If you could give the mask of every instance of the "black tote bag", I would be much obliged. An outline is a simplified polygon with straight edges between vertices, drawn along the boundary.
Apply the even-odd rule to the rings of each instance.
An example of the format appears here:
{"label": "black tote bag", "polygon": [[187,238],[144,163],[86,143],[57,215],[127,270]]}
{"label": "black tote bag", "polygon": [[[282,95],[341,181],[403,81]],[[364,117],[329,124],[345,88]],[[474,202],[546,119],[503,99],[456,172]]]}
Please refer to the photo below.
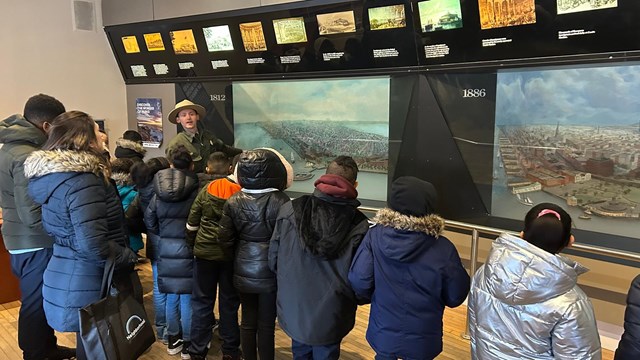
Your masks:
{"label": "black tote bag", "polygon": [[[141,303],[136,300],[132,291],[118,291],[113,284],[114,259],[110,258],[106,263],[102,286],[103,298],[94,303],[90,304],[79,310],[80,322],[80,333],[85,351],[88,359],[125,360],[131,360],[136,359],[146,351],[155,341],[155,335],[145,310]],[[140,282],[136,273],[126,279]]]}

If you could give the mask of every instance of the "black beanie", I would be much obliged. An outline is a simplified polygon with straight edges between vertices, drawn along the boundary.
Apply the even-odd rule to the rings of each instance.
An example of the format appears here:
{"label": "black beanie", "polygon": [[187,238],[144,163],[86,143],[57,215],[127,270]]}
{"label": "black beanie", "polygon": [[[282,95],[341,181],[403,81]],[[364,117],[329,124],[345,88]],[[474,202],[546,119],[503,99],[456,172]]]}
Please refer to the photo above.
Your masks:
{"label": "black beanie", "polygon": [[421,217],[431,214],[435,212],[435,206],[437,202],[437,193],[435,187],[430,183],[411,176],[404,176],[396,179],[392,184],[388,204],[391,209],[406,215]]}

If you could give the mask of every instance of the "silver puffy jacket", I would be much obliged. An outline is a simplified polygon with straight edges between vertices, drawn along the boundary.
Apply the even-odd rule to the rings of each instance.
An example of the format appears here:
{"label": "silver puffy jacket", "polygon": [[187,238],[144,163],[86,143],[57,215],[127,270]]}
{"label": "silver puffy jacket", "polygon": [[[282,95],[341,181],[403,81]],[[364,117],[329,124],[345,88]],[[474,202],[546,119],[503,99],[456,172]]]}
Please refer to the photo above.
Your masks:
{"label": "silver puffy jacket", "polygon": [[503,234],[494,242],[485,265],[478,270],[473,279],[469,300],[470,330],[472,359],[496,359],[505,360],[538,359],[564,359],[568,360],[601,359],[601,347],[592,305],[585,293],[577,285],[577,276],[589,270],[576,262],[559,255],[553,255],[515,236]]}

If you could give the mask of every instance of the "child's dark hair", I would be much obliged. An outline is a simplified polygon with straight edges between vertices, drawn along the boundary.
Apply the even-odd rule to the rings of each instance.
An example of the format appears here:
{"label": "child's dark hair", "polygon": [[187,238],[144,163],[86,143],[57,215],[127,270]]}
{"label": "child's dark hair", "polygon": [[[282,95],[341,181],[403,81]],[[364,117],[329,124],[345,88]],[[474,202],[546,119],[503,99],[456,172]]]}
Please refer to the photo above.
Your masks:
{"label": "child's dark hair", "polygon": [[357,181],[358,168],[357,164],[352,157],[348,156],[338,156],[327,166],[326,174],[332,174],[341,176],[353,184]]}
{"label": "child's dark hair", "polygon": [[157,172],[164,169],[169,168],[170,164],[166,157],[157,157],[149,159],[146,163],[137,162],[131,167],[130,172],[132,180],[138,189],[139,188],[143,187],[150,183],[154,176]]}
{"label": "child's dark hair", "polygon": [[569,245],[571,234],[571,227],[572,221],[570,215],[558,205],[550,203],[542,203],[535,206],[529,211],[525,217],[524,223],[523,238],[528,242],[552,254],[556,254]]}
{"label": "child's dark hair", "polygon": [[190,153],[185,146],[179,145],[174,149],[170,152],[168,161],[173,165],[173,167],[179,170],[189,170],[191,166],[193,161],[192,157]]}
{"label": "child's dark hair", "polygon": [[117,158],[112,161],[111,164],[112,173],[123,173],[130,174],[131,169],[134,163],[132,159],[126,158]]}
{"label": "child's dark hair", "polygon": [[230,160],[226,154],[222,152],[213,152],[209,157],[207,161],[208,173],[211,174],[224,175],[228,175],[229,172]]}
{"label": "child's dark hair", "polygon": [[128,130],[123,133],[123,139],[132,141],[140,143],[142,143],[142,139],[141,134],[134,130]]}

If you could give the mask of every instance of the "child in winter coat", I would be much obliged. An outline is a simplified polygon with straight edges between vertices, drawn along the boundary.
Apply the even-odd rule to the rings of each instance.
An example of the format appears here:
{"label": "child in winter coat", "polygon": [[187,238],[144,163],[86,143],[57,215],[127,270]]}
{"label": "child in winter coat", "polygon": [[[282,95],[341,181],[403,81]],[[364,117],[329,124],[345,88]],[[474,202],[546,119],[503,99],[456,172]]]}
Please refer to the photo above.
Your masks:
{"label": "child in winter coat", "polygon": [[205,168],[205,172],[197,174],[199,181],[199,185],[200,189],[208,185],[211,181],[227,177],[233,170],[231,167],[231,160],[225,153],[217,151],[211,154],[207,160],[207,164]]}
{"label": "child in winter coat", "polygon": [[[215,325],[214,309],[218,287],[220,298],[219,308],[220,316],[219,333],[222,340],[222,349],[223,359],[235,360],[239,359],[240,335],[238,324],[238,312],[240,301],[236,290],[233,285],[233,255],[231,249],[222,247],[218,240],[220,229],[220,221],[226,200],[241,189],[234,175],[228,175],[235,164],[229,164],[228,159],[224,153],[216,152],[210,156],[209,160],[217,154],[222,154],[227,161],[225,169],[227,176],[210,182],[200,191],[191,208],[187,224],[187,243],[192,247],[195,257],[193,278],[194,282],[191,301],[192,315],[191,344],[189,350],[192,360],[205,359],[212,336],[212,329]],[[222,164],[216,167],[209,161],[206,170],[222,171]],[[240,157],[236,155],[235,162]]]}
{"label": "child in winter coat", "polygon": [[240,294],[242,310],[241,338],[243,355],[246,360],[257,360],[259,352],[259,360],[273,360],[275,353],[274,338],[276,311],[276,277],[268,265],[269,243],[280,206],[289,201],[289,197],[283,192],[291,183],[293,176],[291,165],[275,150],[267,149],[258,149],[241,153],[237,168],[237,178],[243,189],[229,198],[224,206],[219,238],[223,245],[229,248],[235,247],[234,272],[234,285]]}
{"label": "child in winter coat", "polygon": [[119,159],[131,159],[135,163],[142,162],[147,150],[143,146],[142,136],[137,131],[133,130],[128,130],[123,133],[123,137],[116,140],[115,157]]}
{"label": "child in winter coat", "polygon": [[475,273],[469,299],[469,312],[472,359],[563,359],[582,360],[601,359],[601,348],[593,308],[587,296],[577,285],[577,276],[589,270],[574,261],[557,253],[573,243],[574,238],[571,234],[571,217],[560,206],[550,203],[542,203],[531,208],[525,218],[523,231],[518,236],[503,234],[494,242],[485,264]]}
{"label": "child in winter coat", "polygon": [[380,210],[373,220],[375,224],[367,233],[354,258],[349,275],[349,280],[356,294],[363,302],[371,301],[371,310],[366,338],[375,351],[377,360],[396,359],[434,359],[442,350],[442,319],[445,306],[454,307],[461,305],[468,294],[470,279],[453,244],[443,234],[444,220],[434,213],[437,195],[432,184],[414,177],[401,177],[393,181],[387,208]]}
{"label": "child in winter coat", "polygon": [[169,160],[171,168],[159,171],[154,178],[154,186],[155,194],[145,212],[145,222],[148,232],[158,237],[157,262],[159,291],[167,294],[166,305],[166,314],[168,341],[167,351],[171,356],[181,352],[188,359],[188,348],[190,340],[191,320],[191,312],[190,299],[192,291],[193,278],[193,252],[186,242],[185,237],[185,227],[191,206],[197,194],[198,186],[197,176],[192,172],[193,162],[190,154],[186,148],[179,146],[171,152]]}
{"label": "child in winter coat", "polygon": [[148,231],[144,223],[144,212],[148,206],[154,194],[153,181],[155,174],[159,171],[170,167],[170,165],[167,159],[163,157],[156,157],[148,160],[144,163],[136,163],[131,167],[130,174],[136,190],[138,194],[125,212],[126,226],[131,230],[146,233],[146,248],[145,253],[146,257],[150,259],[153,278],[153,300],[157,338],[164,344],[168,343],[166,328],[166,294],[160,292],[158,288],[157,267],[157,256],[158,240],[157,236]]}

